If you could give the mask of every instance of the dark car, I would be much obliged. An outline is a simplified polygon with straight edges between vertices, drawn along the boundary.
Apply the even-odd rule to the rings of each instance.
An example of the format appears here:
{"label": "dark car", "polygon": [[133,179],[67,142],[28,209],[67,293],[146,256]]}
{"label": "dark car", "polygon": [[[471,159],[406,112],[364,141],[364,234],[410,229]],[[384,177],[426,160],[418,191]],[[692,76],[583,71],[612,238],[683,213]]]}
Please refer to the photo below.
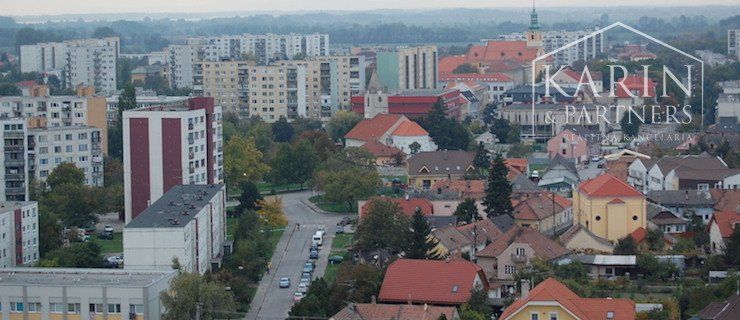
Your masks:
{"label": "dark car", "polygon": [[310,253],[309,258],[312,259],[318,259],[319,256],[319,252],[316,250],[311,250]]}
{"label": "dark car", "polygon": [[351,224],[351,218],[347,217],[343,217],[341,221],[336,224],[342,226]]}
{"label": "dark car", "polygon": [[315,251],[313,250],[318,251],[320,249],[318,245],[316,243],[312,243],[310,246],[309,251]]}
{"label": "dark car", "polygon": [[99,240],[100,239],[107,240],[112,240],[113,238],[113,233],[111,232],[106,231],[98,235]]}
{"label": "dark car", "polygon": [[333,264],[337,264],[341,263],[344,259],[344,257],[339,255],[334,255],[336,256],[332,256],[328,259],[329,263]]}
{"label": "dark car", "polygon": [[336,226],[335,229],[335,234],[343,234],[344,232],[344,227],[342,226]]}

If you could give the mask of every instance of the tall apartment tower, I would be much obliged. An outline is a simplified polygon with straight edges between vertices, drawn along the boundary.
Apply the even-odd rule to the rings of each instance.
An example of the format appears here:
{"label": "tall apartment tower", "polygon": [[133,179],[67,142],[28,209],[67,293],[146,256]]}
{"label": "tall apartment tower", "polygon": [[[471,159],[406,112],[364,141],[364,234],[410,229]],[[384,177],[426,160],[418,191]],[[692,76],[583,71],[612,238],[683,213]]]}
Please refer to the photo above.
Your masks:
{"label": "tall apartment tower", "polygon": [[342,56],[321,56],[313,58],[319,61],[334,61],[337,70],[338,94],[340,107],[345,109],[351,107],[351,96],[360,95],[365,92],[365,78],[366,62],[364,56],[358,56],[344,55]]}
{"label": "tall apartment tower", "polygon": [[196,96],[209,97],[214,97],[215,104],[222,107],[224,112],[230,112],[241,115],[246,115],[248,111],[247,87],[246,75],[249,67],[257,64],[253,61],[199,61],[194,63],[193,74],[193,91]]}
{"label": "tall apartment tower", "polygon": [[37,202],[25,201],[0,202],[0,268],[9,268],[23,266],[29,266],[40,260],[39,248],[39,244],[38,206]]}
{"label": "tall apartment tower", "polygon": [[376,67],[380,84],[386,91],[397,90],[436,89],[438,80],[438,69],[437,46],[416,46],[418,47],[399,48],[392,51],[382,52],[378,52],[376,56]]}
{"label": "tall apartment tower", "polygon": [[223,182],[222,110],[220,106],[215,106],[213,98],[205,97],[189,98],[187,105],[181,106],[156,106],[123,111],[124,177],[125,218],[126,224],[137,216],[174,186],[184,184],[218,184]]}
{"label": "tall apartment tower", "polygon": [[27,137],[28,131],[26,123],[23,118],[6,118],[0,120],[0,138],[3,143],[3,151],[0,155],[4,169],[0,175],[0,201],[27,201],[29,192],[29,179],[28,175],[29,163],[27,147]]}
{"label": "tall apartment tower", "polygon": [[728,37],[727,41],[728,45],[728,56],[733,57],[738,60],[740,60],[740,29],[729,29],[728,32]]}
{"label": "tall apartment tower", "polygon": [[109,94],[115,92],[117,88],[116,73],[116,66],[120,48],[120,42],[118,37],[100,39],[90,39],[69,41],[65,42],[67,49],[67,63],[65,67],[67,86],[74,87],[79,85],[94,86],[97,91]]}
{"label": "tall apartment tower", "polygon": [[32,72],[45,72],[57,70],[61,70],[66,66],[67,51],[67,47],[65,43],[60,43],[42,43],[30,45],[21,45],[20,49],[21,71],[25,73]]}

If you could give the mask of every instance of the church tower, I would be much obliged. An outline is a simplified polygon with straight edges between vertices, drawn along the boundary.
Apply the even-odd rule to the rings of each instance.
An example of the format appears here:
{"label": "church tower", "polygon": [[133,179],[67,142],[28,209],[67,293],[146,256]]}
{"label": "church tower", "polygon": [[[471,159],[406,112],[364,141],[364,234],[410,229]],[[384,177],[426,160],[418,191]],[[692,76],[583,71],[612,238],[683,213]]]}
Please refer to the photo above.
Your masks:
{"label": "church tower", "polygon": [[529,28],[526,35],[527,41],[527,47],[542,47],[542,36],[539,23],[538,22],[538,15],[535,9],[534,2],[533,0],[533,7],[532,11],[530,15],[530,19],[531,19]]}

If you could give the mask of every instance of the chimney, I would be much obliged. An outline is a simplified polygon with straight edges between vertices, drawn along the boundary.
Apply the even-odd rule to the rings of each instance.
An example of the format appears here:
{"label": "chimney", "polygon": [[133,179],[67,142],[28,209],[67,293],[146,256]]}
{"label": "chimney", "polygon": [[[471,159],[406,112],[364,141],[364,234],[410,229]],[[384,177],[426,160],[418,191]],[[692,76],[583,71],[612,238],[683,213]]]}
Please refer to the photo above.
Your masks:
{"label": "chimney", "polygon": [[408,296],[407,303],[408,305],[412,305],[411,293],[409,293]]}
{"label": "chimney", "polygon": [[529,293],[530,289],[530,280],[526,279],[522,279],[521,282],[521,297],[519,298],[523,299],[527,297]]}

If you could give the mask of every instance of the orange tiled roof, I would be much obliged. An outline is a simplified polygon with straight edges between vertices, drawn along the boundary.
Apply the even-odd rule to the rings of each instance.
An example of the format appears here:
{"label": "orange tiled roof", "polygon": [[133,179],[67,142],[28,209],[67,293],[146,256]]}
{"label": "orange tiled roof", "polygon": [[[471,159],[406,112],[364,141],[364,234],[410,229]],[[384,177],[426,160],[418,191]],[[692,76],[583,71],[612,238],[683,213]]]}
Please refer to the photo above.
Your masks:
{"label": "orange tiled roof", "polygon": [[539,258],[548,261],[561,256],[568,254],[570,251],[536,230],[531,228],[515,226],[510,229],[500,237],[476,254],[481,257],[491,257],[496,258],[513,243],[526,243],[535,251],[535,255]]}
{"label": "orange tiled roof", "polygon": [[533,288],[526,297],[523,297],[513,303],[505,309],[499,319],[505,320],[510,319],[529,303],[535,304],[539,302],[557,302],[565,309],[579,318],[583,320],[601,320],[606,318],[608,312],[613,312],[613,320],[631,320],[635,318],[635,306],[634,302],[628,299],[596,298],[581,298],[567,287],[553,278],[548,278]]}
{"label": "orange tiled roof", "polygon": [[722,212],[715,212],[709,222],[708,227],[711,227],[711,223],[717,223],[720,233],[723,238],[729,238],[734,231],[735,225],[740,222],[740,213],[733,211],[724,211]]}
{"label": "orange tiled roof", "polygon": [[379,197],[375,197],[366,202],[363,206],[361,210],[362,213],[361,216],[364,216],[369,208],[372,201],[386,201],[393,202],[399,205],[403,214],[410,217],[414,214],[418,207],[425,216],[434,215],[433,207],[431,203],[428,199],[420,198],[411,198],[407,199],[399,198]]}
{"label": "orange tiled roof", "polygon": [[481,45],[473,46],[469,49],[467,56],[467,61],[491,61],[508,59],[512,59],[521,62],[530,62],[536,58],[537,58],[538,49],[536,48],[527,47],[526,41],[488,41],[485,46]]}
{"label": "orange tiled roof", "polygon": [[481,268],[472,262],[465,260],[453,260],[449,261],[433,260],[399,259],[388,266],[379,294],[379,301],[405,303],[409,301],[416,303],[424,303],[444,305],[459,305],[467,302],[471,295],[471,291],[477,277],[482,281],[487,291],[487,285],[486,278]]}
{"label": "orange tiled roof", "polygon": [[429,133],[424,129],[416,122],[410,120],[406,120],[401,123],[392,134],[396,136],[425,136]]}
{"label": "orange tiled roof", "polygon": [[376,157],[389,157],[393,156],[397,154],[406,155],[403,151],[393,146],[388,146],[381,143],[376,140],[372,140],[374,141],[369,141],[362,145],[361,148],[366,149]]}
{"label": "orange tiled roof", "polygon": [[569,200],[563,197],[553,193],[543,193],[536,196],[532,196],[519,201],[514,205],[514,199],[512,199],[512,203],[515,207],[514,208],[515,213],[514,216],[516,219],[527,220],[542,220],[552,216],[554,212],[557,213],[562,212],[568,208],[572,207],[572,202]]}
{"label": "orange tiled roof", "polygon": [[366,141],[376,140],[385,134],[397,121],[403,117],[402,115],[384,114],[379,114],[371,119],[364,119],[361,121],[345,135],[345,139],[350,139]]}
{"label": "orange tiled roof", "polygon": [[424,319],[431,320],[438,319],[442,314],[448,319],[453,319],[456,312],[455,307],[447,306],[449,307],[421,305],[395,304],[371,303],[351,303],[331,318],[337,320],[376,320],[395,319],[399,320],[414,319]]}
{"label": "orange tiled roof", "polygon": [[611,174],[607,173],[594,178],[584,181],[579,185],[579,190],[591,197],[644,197],[644,195],[628,184]]}
{"label": "orange tiled roof", "polygon": [[433,185],[431,189],[434,190],[441,188],[444,190],[451,190],[456,192],[460,192],[464,197],[468,197],[476,199],[481,198],[485,195],[485,180],[453,180],[445,179],[437,182]]}
{"label": "orange tiled roof", "polygon": [[438,70],[440,74],[445,73],[451,73],[460,65],[466,63],[466,57],[461,55],[457,56],[448,56],[440,58],[438,64]]}

